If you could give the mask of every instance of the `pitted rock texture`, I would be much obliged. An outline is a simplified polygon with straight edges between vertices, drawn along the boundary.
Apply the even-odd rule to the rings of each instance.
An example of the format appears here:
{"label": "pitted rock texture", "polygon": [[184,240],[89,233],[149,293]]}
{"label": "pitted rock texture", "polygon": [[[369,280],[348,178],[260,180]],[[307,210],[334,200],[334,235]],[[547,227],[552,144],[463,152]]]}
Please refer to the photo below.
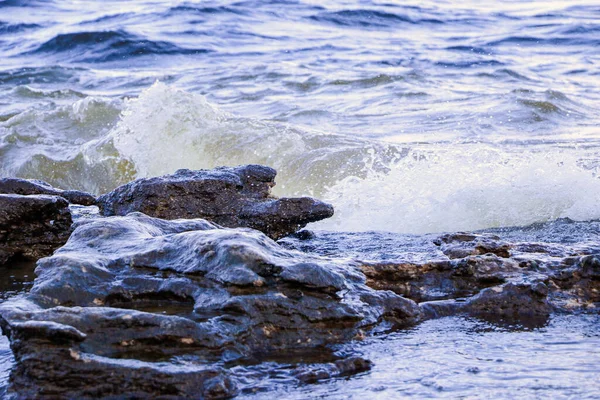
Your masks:
{"label": "pitted rock texture", "polygon": [[43,195],[35,195],[27,196],[12,194],[0,194],[0,265],[4,264],[13,258],[20,258],[35,260],[48,255],[66,242],[71,232],[72,220],[67,201],[63,197]]}
{"label": "pitted rock texture", "polygon": [[136,211],[155,217],[166,219],[195,218],[203,218],[226,227],[247,227],[259,230],[275,240],[295,232],[312,222],[331,217],[333,213],[333,206],[309,197],[276,199],[270,195],[270,188],[275,185],[276,170],[268,167],[256,165],[247,165],[233,168],[222,167],[211,170],[178,170],[175,174],[145,179],[139,179],[117,188],[111,192],[98,198],[98,204],[104,216],[123,215]]}
{"label": "pitted rock texture", "polygon": [[77,204],[85,206],[93,205],[97,202],[94,196],[85,192],[74,190],[63,190],[55,188],[43,181],[39,180],[34,180],[15,178],[2,178],[0,181],[0,194],[36,195],[41,194],[59,196],[65,198],[70,204]]}
{"label": "pitted rock texture", "polygon": [[454,233],[441,236],[433,242],[439,246],[445,255],[452,259],[461,258],[472,255],[494,254],[500,257],[506,258],[510,257],[511,245],[500,240],[499,236],[488,234],[476,234],[462,232],[458,233]]}
{"label": "pitted rock texture", "polygon": [[[124,217],[113,217],[79,222],[66,245],[52,256],[39,261],[33,288],[25,300],[0,304],[3,330],[9,337],[18,367],[12,372],[13,391],[20,394],[39,393],[68,398],[90,398],[100,396],[163,396],[177,398],[219,398],[236,395],[236,379],[223,365],[271,355],[289,357],[293,354],[325,350],[331,345],[360,337],[371,328],[383,322],[402,326],[417,323],[421,312],[417,304],[390,291],[376,291],[365,285],[365,277],[354,263],[330,260],[284,249],[260,232],[248,229],[222,229],[204,220],[160,220],[137,212]],[[370,366],[370,362],[338,361],[329,370],[331,376],[362,371]]]}

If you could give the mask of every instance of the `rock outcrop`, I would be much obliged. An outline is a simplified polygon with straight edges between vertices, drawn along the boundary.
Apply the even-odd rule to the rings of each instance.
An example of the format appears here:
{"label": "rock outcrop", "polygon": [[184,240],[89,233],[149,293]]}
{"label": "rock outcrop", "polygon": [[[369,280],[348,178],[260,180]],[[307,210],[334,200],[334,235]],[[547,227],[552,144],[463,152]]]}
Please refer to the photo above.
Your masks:
{"label": "rock outcrop", "polygon": [[165,219],[194,218],[203,218],[225,227],[247,227],[259,230],[275,240],[295,232],[312,222],[333,216],[333,206],[308,197],[276,199],[270,195],[270,188],[275,185],[276,170],[268,167],[256,165],[247,165],[233,168],[222,167],[211,170],[179,170],[173,175],[136,180],[117,188],[111,192],[98,198],[98,204],[104,216],[123,215],[136,211],[151,216]]}
{"label": "rock outcrop", "polygon": [[22,258],[32,260],[36,260],[42,257],[50,255],[55,249],[63,245],[70,235],[72,220],[67,200],[59,196],[37,195],[28,196],[13,194],[0,194],[0,265],[4,264],[13,258]]}
{"label": "rock outcrop", "polygon": [[508,243],[493,235],[485,234],[457,233],[442,236],[433,241],[448,258],[426,263],[361,263],[360,268],[367,277],[367,285],[375,289],[391,290],[419,303],[423,311],[424,318],[435,318],[443,316],[464,314],[489,319],[512,321],[540,320],[546,318],[553,312],[600,312],[600,265],[597,247],[589,246],[571,247],[558,244],[538,243]]}
{"label": "rock outcrop", "polygon": [[[260,232],[248,229],[222,229],[204,220],[161,220],[137,213],[128,216],[79,221],[67,244],[52,256],[39,261],[34,285],[26,299],[2,304],[0,308],[2,330],[10,339],[17,364],[12,376],[13,390],[25,396],[39,392],[49,397],[86,398],[117,396],[180,398],[222,398],[234,396],[237,391],[235,376],[226,367],[247,360],[259,360],[264,357],[323,352],[331,345],[361,337],[372,327],[384,322],[402,326],[414,324],[420,317],[420,310],[416,303],[389,291],[376,291],[365,285],[365,277],[353,263],[330,260],[284,249]],[[369,361],[338,361],[325,368],[331,377],[369,369]],[[313,380],[299,372],[299,380]]]}
{"label": "rock outcrop", "polygon": [[39,180],[31,180],[16,178],[0,178],[0,194],[38,195],[40,194],[58,196],[65,198],[69,203],[87,206],[94,205],[96,201],[95,197],[88,193],[75,190],[63,190],[55,188],[43,181]]}
{"label": "rock outcrop", "polygon": [[[367,334],[411,325],[425,319],[462,315],[524,325],[544,323],[552,312],[600,312],[600,245],[595,241],[552,243],[511,241],[489,233],[460,233],[406,238],[398,248],[407,254],[405,261],[396,261],[400,254],[387,251],[394,238],[374,239],[359,249],[371,249],[375,257],[368,261],[329,258],[309,253],[336,254],[336,245],[345,258],[357,234],[299,232],[277,243],[272,240],[294,233],[309,222],[332,216],[333,207],[310,198],[274,199],[270,194],[276,172],[270,168],[253,165],[204,171],[179,170],[174,175],[133,181],[97,199],[103,216],[97,216],[95,207],[72,207],[77,222],[73,223],[68,201],[92,204],[86,194],[59,191],[37,181],[0,180],[0,187],[21,194],[0,194],[0,263],[20,257],[38,261],[35,281],[29,293],[0,304],[0,325],[16,357],[9,392],[21,398],[192,398],[227,399],[247,389],[248,376],[263,375],[269,380],[271,360],[286,359],[286,379],[302,384],[369,371],[374,364],[351,349],[353,341],[364,339]],[[45,190],[59,195],[33,194]]]}

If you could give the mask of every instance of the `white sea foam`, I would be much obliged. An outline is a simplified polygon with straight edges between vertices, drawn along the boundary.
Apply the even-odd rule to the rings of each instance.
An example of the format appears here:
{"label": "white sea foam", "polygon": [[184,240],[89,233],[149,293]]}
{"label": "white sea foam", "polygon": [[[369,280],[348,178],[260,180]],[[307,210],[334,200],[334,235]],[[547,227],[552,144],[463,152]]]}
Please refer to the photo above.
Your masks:
{"label": "white sea foam", "polygon": [[169,174],[180,168],[212,168],[217,166],[256,163],[272,166],[278,170],[276,195],[312,195],[333,203],[337,212],[332,219],[315,224],[314,228],[349,231],[379,230],[410,233],[470,230],[489,227],[522,225],[564,217],[579,220],[600,219],[600,182],[592,169],[581,167],[581,158],[595,151],[553,146],[494,145],[481,143],[418,144],[396,144],[313,131],[278,123],[235,116],[221,110],[201,96],[158,83],[141,93],[139,97],[122,103],[89,97],[51,111],[29,110],[0,124],[3,157],[2,174],[45,179],[58,186],[84,189],[100,193],[134,178]]}
{"label": "white sea foam", "polygon": [[308,131],[283,125],[232,116],[211,105],[204,97],[184,92],[159,83],[145,91],[138,99],[129,101],[122,118],[113,133],[116,148],[135,164],[139,177],[170,173],[179,168],[210,168],[220,165],[255,163],[270,165],[279,170],[277,194],[282,195],[313,194],[333,203],[336,209],[336,216],[315,226],[320,228],[346,231],[381,230],[410,233],[468,230],[499,226],[521,225],[562,217],[583,220],[600,218],[600,182],[592,171],[580,168],[576,151],[549,149],[523,152],[525,148],[511,149],[482,144],[420,145],[408,150],[394,145]]}
{"label": "white sea foam", "polygon": [[336,205],[336,214],[333,219],[320,224],[319,228],[348,231],[382,230],[407,233],[418,233],[480,229],[494,227],[523,225],[565,217],[577,220],[588,220],[600,218],[600,182],[592,171],[581,168],[575,155],[563,151],[520,153],[511,152],[480,144],[447,147],[430,146],[425,150],[413,150],[410,155],[394,165],[388,174],[375,173],[364,179],[348,177],[330,187],[324,198]]}
{"label": "white sea foam", "polygon": [[324,188],[347,176],[354,175],[365,175],[368,164],[377,169],[377,163],[385,159],[390,160],[398,156],[396,146],[355,139],[348,137],[304,130],[282,124],[234,116],[220,110],[211,104],[202,96],[178,90],[161,83],[156,83],[137,98],[128,101],[121,119],[111,134],[116,148],[128,159],[134,162],[139,176],[144,177],[171,173],[180,168],[212,168],[216,166],[255,163],[274,167],[278,172],[276,193],[294,195],[303,194],[322,195]]}

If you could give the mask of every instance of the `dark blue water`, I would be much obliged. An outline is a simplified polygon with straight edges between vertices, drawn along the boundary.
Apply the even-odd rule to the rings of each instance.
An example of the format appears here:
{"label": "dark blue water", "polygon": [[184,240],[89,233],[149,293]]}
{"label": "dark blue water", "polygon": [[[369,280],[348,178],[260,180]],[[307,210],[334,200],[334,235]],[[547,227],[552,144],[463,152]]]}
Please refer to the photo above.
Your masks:
{"label": "dark blue water", "polygon": [[[313,227],[334,232],[381,231],[410,234],[518,226],[564,218],[579,221],[600,220],[600,112],[600,7],[597,1],[340,1],[54,1],[0,0],[0,175],[44,179],[57,186],[102,193],[136,177],[170,173],[181,167],[201,168],[248,163],[268,164],[279,170],[277,195],[315,195],[335,204],[336,217]],[[276,394],[292,398],[423,397],[593,397],[598,390],[597,320],[555,320],[549,327],[517,334],[512,332],[469,334],[480,326],[471,321],[431,322],[410,332],[366,344],[365,352],[379,360],[373,372],[349,381],[337,380],[308,388],[276,388]],[[360,250],[385,252],[380,244],[399,240],[382,232],[357,248],[351,244],[340,256],[360,256]],[[473,341],[482,344],[473,357],[507,359],[509,363],[465,362],[456,352]],[[408,252],[418,258],[428,247],[427,237],[406,236]],[[547,334],[559,343],[561,335],[574,346],[541,346]],[[444,334],[437,334],[437,323],[448,327]],[[481,373],[464,372],[473,364]]]}

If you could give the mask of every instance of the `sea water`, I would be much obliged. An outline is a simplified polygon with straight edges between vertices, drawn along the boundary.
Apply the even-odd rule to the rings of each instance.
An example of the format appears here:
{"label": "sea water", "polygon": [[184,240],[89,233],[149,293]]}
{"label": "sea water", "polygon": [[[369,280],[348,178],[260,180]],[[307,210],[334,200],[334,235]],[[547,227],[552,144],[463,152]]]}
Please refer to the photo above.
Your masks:
{"label": "sea water", "polygon": [[[0,0],[0,175],[42,179],[58,187],[82,189],[99,195],[134,178],[172,173],[179,168],[207,168],[258,162],[278,169],[276,195],[311,195],[333,203],[337,215],[310,227],[323,233],[338,256],[362,257],[356,250],[380,246],[382,235],[389,239],[389,247],[377,250],[388,260],[428,252],[429,237],[411,235],[462,230],[491,229],[566,221],[592,221],[600,218],[600,89],[600,7],[597,1],[342,1],[102,1]],[[411,331],[368,341],[364,352],[378,360],[372,373],[284,394],[294,397],[340,397],[441,396],[447,388],[451,396],[546,395],[583,398],[600,390],[597,318],[553,319],[548,326],[527,331],[489,330],[470,320],[454,319],[427,322]],[[363,247],[339,245],[344,237],[359,237]],[[538,343],[561,343],[560,336],[573,345],[543,346]],[[393,243],[410,241],[408,253]],[[469,354],[472,339],[482,346]],[[6,296],[22,289],[5,289]]]}

